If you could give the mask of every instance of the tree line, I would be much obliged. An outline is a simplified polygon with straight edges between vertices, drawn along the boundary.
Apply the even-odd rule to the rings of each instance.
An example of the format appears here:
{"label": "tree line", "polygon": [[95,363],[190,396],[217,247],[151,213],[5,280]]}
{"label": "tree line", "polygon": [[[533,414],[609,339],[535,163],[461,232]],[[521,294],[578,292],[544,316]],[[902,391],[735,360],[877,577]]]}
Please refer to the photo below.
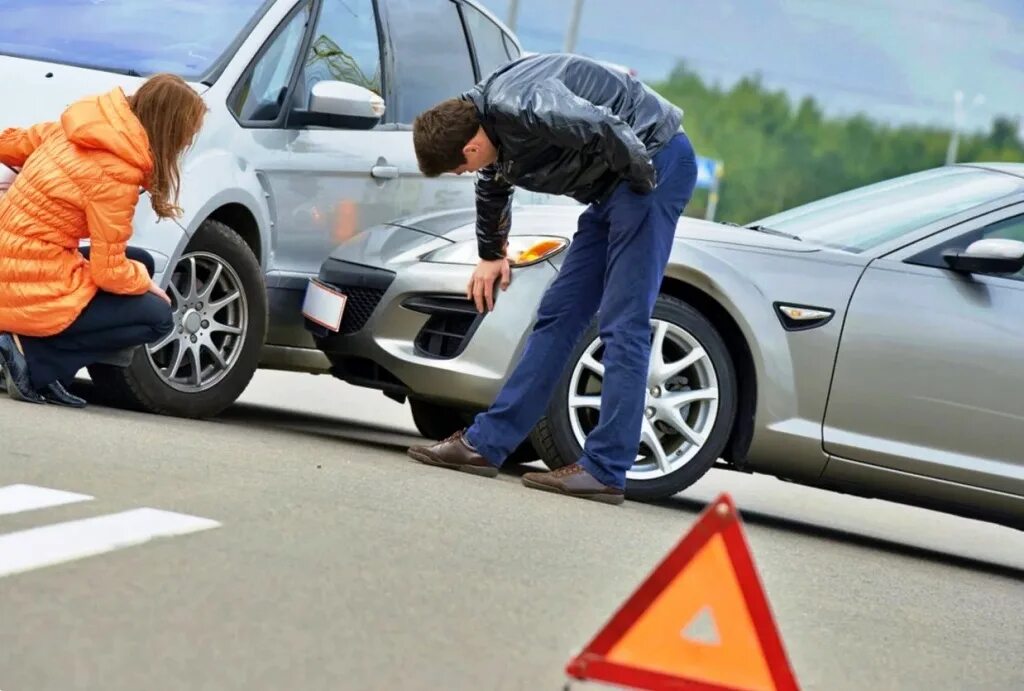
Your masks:
{"label": "tree line", "polygon": [[[951,131],[939,127],[908,125],[893,126],[877,122],[864,115],[828,118],[811,96],[794,103],[785,92],[766,88],[757,75],[743,78],[727,89],[705,82],[697,73],[680,64],[664,82],[650,84],[654,89],[685,110],[684,125],[699,155],[723,161],[724,170],[715,220],[747,223],[791,207],[869,183],[944,164]],[[1024,148],[1013,119],[997,117],[986,134],[961,134],[957,161],[1024,161]],[[685,214],[704,218],[708,195],[697,191]]]}

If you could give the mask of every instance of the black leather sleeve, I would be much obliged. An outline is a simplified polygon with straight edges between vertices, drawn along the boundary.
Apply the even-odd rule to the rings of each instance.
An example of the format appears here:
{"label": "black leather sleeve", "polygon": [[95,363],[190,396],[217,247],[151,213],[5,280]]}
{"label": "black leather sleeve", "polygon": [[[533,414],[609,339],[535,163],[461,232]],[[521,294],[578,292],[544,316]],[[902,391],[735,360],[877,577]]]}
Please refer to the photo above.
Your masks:
{"label": "black leather sleeve", "polygon": [[477,218],[476,233],[478,245],[478,252],[481,259],[490,260],[498,259],[505,256],[505,249],[511,222],[511,208],[513,193],[513,186],[500,176],[495,165],[478,170],[476,182],[476,204]]}

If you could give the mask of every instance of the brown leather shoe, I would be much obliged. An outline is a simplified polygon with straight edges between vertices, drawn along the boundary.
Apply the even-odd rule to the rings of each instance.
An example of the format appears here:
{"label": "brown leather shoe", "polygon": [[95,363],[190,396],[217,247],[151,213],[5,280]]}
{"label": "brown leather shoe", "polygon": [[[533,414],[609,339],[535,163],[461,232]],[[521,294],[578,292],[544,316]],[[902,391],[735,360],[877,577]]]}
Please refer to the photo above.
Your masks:
{"label": "brown leather shoe", "polygon": [[493,465],[468,445],[463,436],[463,432],[459,431],[448,438],[429,447],[419,446],[409,448],[407,452],[412,459],[425,464],[457,470],[486,477],[496,477],[499,472],[499,467]]}
{"label": "brown leather shoe", "polygon": [[605,485],[586,471],[578,462],[549,472],[526,473],[521,480],[526,487],[612,504],[622,504],[624,500],[624,491]]}

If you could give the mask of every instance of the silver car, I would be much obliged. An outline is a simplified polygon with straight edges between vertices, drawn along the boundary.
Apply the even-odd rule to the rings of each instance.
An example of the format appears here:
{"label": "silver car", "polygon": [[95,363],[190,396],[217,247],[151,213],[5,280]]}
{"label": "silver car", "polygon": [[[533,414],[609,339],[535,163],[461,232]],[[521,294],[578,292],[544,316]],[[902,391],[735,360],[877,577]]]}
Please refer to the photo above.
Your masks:
{"label": "silver car", "polygon": [[[1024,528],[1024,165],[949,166],[890,180],[811,203],[743,227],[680,219],[668,272],[654,312],[646,417],[626,492],[633,498],[652,500],[683,491],[715,465],[870,497],[883,497]],[[339,378],[407,400],[424,435],[441,439],[490,404],[525,344],[540,297],[558,271],[582,207],[517,208],[509,251],[521,260],[508,291],[499,294],[493,313],[479,316],[463,294],[476,259],[472,210],[420,216],[378,227],[340,246],[322,266],[319,282],[347,298],[337,330],[306,321]],[[602,345],[594,325],[577,346],[544,415],[517,457],[542,459],[552,468],[575,461],[601,410]]]}
{"label": "silver car", "polygon": [[452,175],[426,180],[417,169],[410,127],[416,113],[473,85],[482,76],[522,53],[517,37],[473,0],[236,0],[221,2],[122,0],[71,3],[64,0],[13,0],[0,6],[0,127],[23,126],[58,117],[69,102],[120,86],[130,93],[151,72],[173,72],[189,80],[210,108],[203,131],[184,161],[181,222],[158,223],[146,200],[138,206],[132,243],[153,253],[158,279],[175,301],[177,329],[167,340],[137,351],[130,361],[90,367],[92,378],[107,401],[144,410],[190,416],[212,416],[226,407],[244,390],[257,367],[325,371],[328,365],[303,326],[300,307],[308,277],[316,274],[323,259],[340,242],[391,218],[472,205],[473,180]]}

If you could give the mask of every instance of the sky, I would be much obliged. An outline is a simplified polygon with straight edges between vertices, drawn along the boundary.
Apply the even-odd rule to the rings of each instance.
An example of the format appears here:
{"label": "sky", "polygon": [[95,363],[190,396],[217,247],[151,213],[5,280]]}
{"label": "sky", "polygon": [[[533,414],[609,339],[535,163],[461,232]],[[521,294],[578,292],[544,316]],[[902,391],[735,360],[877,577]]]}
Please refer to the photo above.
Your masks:
{"label": "sky", "polygon": [[[953,126],[955,91],[964,92],[964,129],[987,129],[995,116],[1024,117],[1024,0],[630,0],[584,0],[576,52],[634,67],[642,79],[653,81],[665,77],[681,59],[707,79],[728,86],[742,76],[760,72],[765,85],[784,89],[795,98],[813,94],[828,113],[846,115],[862,112],[879,121]],[[527,51],[559,51],[563,47],[573,0],[520,0],[515,30]],[[510,0],[479,0],[502,20],[507,22]]]}

